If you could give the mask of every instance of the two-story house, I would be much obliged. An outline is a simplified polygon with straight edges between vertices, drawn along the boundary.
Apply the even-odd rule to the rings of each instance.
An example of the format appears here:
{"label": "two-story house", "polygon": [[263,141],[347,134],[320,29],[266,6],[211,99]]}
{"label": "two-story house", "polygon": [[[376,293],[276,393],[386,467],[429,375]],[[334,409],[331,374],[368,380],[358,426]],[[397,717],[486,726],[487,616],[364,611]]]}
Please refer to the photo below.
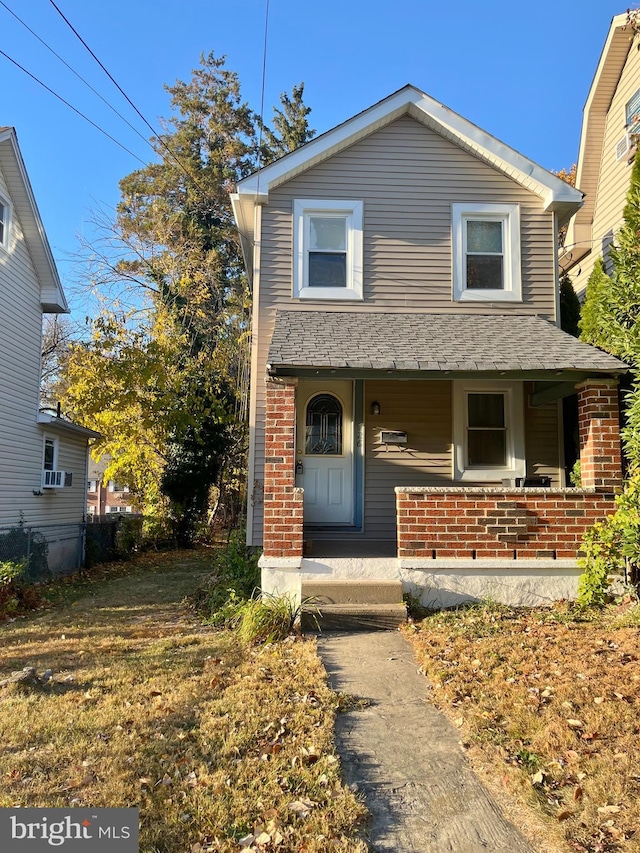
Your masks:
{"label": "two-story house", "polygon": [[0,128],[0,293],[2,297],[0,326],[0,559],[13,559],[16,555],[2,543],[16,543],[15,530],[37,531],[41,540],[47,540],[49,568],[54,570],[77,567],[82,554],[82,523],[84,519],[89,439],[98,434],[50,413],[39,410],[42,313],[66,313],[68,308],[13,127]]}
{"label": "two-story house", "polygon": [[[264,590],[327,596],[364,604],[374,584],[386,581],[398,601],[401,591],[420,591],[424,603],[443,605],[486,594],[509,602],[536,603],[575,594],[577,557],[583,531],[612,508],[613,491],[621,482],[616,376],[626,368],[620,361],[572,338],[559,329],[557,233],[582,203],[581,193],[416,88],[408,86],[240,182],[232,199],[254,297],[251,378],[248,543],[262,546],[262,582]],[[579,398],[583,489],[564,488],[561,398],[574,394]]]}
{"label": "two-story house", "polygon": [[584,108],[576,175],[576,185],[585,194],[584,203],[570,222],[560,257],[561,268],[570,274],[575,289],[582,296],[596,260],[602,257],[607,271],[611,272],[608,260],[608,249],[623,221],[623,214],[640,127],[640,44],[624,13],[613,18]]}

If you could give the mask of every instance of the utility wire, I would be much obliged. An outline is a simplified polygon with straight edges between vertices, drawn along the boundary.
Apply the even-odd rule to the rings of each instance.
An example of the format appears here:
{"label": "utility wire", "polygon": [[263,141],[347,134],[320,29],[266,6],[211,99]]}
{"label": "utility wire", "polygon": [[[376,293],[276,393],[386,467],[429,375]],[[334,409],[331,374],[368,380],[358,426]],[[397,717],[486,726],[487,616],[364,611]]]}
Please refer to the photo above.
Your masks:
{"label": "utility wire", "polygon": [[127,153],[145,166],[148,164],[145,162],[101,127],[48,86],[41,80],[33,74],[2,50],[0,50],[0,54],[35,81],[79,116],[90,124]]}
{"label": "utility wire", "polygon": [[45,47],[80,80],[133,131],[148,145],[153,149],[151,142],[136,128],[83,77],[61,56],[22,19],[2,0],[0,0],[0,5],[8,12],[39,41]]}
{"label": "utility wire", "polygon": [[162,137],[158,132],[149,122],[104,65],[53,0],[49,0],[51,4],[79,40],[115,86],[141,119],[151,131],[160,144],[185,174],[202,193],[206,199],[209,194],[202,186],[193,174],[182,162],[165,142]]}

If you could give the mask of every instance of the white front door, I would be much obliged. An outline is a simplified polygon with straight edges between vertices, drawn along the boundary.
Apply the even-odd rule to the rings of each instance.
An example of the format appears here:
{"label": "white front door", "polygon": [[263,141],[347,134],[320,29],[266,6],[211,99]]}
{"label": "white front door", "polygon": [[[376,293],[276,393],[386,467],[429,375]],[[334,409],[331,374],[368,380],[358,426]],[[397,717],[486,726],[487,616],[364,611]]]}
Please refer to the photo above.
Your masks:
{"label": "white front door", "polygon": [[304,521],[309,524],[353,524],[354,505],[353,482],[353,382],[348,380],[325,381],[300,381],[298,386],[297,471],[296,484],[304,489]]}

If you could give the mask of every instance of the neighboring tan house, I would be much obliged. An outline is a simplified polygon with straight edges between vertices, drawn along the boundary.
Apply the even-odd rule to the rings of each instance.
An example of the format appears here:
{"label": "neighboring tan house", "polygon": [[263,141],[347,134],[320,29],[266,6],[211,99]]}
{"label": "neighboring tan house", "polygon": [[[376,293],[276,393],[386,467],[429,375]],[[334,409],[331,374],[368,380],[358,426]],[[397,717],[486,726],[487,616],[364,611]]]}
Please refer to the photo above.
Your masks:
{"label": "neighboring tan house", "polygon": [[627,13],[613,18],[584,108],[576,177],[576,185],[584,194],[584,204],[571,220],[560,256],[561,269],[569,273],[577,293],[582,296],[596,259],[603,256],[606,271],[611,272],[608,260],[608,248],[621,225],[640,126],[640,42],[627,22]]}
{"label": "neighboring tan house", "polygon": [[0,317],[0,538],[0,559],[8,559],[3,550],[3,535],[12,528],[37,529],[49,542],[49,567],[55,569],[77,564],[82,552],[81,526],[84,519],[89,438],[99,435],[51,413],[39,411],[39,397],[42,321],[43,313],[66,313],[68,308],[13,128],[0,128],[0,291],[2,298]]}
{"label": "neighboring tan house", "polygon": [[129,487],[113,480],[104,481],[104,473],[112,457],[104,454],[98,462],[90,459],[89,464],[87,486],[87,514],[94,516],[119,513],[134,513],[134,507]]}
{"label": "neighboring tan house", "polygon": [[[414,87],[408,86],[240,182],[232,199],[254,296],[251,376],[248,543],[262,546],[262,588],[364,604],[385,581],[397,601],[401,590],[419,590],[424,603],[445,605],[482,594],[521,604],[575,595],[576,557],[584,530],[613,508],[613,492],[621,483],[617,380],[626,365],[560,331],[558,309],[557,232],[583,202],[578,191]],[[562,397],[578,394],[584,490],[565,489],[562,451]]]}

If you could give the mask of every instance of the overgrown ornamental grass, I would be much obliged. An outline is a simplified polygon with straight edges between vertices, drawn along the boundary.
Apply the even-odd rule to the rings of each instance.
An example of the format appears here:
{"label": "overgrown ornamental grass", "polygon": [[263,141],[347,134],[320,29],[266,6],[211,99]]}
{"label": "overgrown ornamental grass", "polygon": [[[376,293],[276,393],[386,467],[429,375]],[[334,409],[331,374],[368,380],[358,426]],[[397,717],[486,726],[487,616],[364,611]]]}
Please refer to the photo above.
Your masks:
{"label": "overgrown ornamental grass", "polygon": [[184,853],[188,851],[238,851],[241,838],[249,851],[365,851],[356,830],[365,813],[361,804],[342,783],[332,741],[336,699],[329,689],[313,643],[294,639],[261,647],[242,643],[234,633],[205,627],[178,602],[211,573],[211,555],[189,553],[148,556],[99,580],[82,579],[57,589],[58,607],[0,626],[0,677],[29,665],[54,671],[51,680],[42,685],[0,688],[0,806],[140,806],[142,853]]}
{"label": "overgrown ornamental grass", "polygon": [[627,603],[624,607],[610,607],[600,612],[583,612],[561,604],[549,610],[514,610],[498,606],[480,606],[436,614],[405,630],[433,687],[433,699],[461,729],[461,738],[506,785],[547,820],[552,838],[560,839],[570,851],[640,851],[640,606]]}

